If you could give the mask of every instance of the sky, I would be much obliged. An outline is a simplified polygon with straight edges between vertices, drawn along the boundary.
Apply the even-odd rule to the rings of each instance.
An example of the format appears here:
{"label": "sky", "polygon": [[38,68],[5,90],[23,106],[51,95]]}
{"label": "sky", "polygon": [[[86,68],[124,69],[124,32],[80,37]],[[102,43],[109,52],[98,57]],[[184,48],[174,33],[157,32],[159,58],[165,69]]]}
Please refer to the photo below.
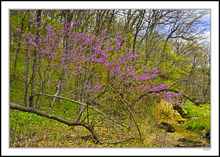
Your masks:
{"label": "sky", "polygon": [[[211,10],[206,9],[206,10],[199,9],[195,9],[195,12],[192,13],[194,13],[192,17],[193,18],[189,17],[188,16],[189,21],[192,21],[197,14],[196,14],[198,11],[198,16],[200,11],[205,11],[206,13],[207,14],[202,17],[202,18],[197,21],[200,23],[195,23],[193,27],[194,27],[195,31],[191,34],[197,34],[198,32],[198,36],[200,36],[206,39],[201,40],[201,42],[205,40],[206,41],[210,41],[210,32],[211,24],[210,26],[211,22]],[[172,25],[161,25],[159,29],[158,28],[158,33],[160,34],[164,33],[168,35],[171,31],[170,29],[172,29]],[[175,32],[171,35],[176,36],[175,33]],[[189,15],[190,17],[190,14]]]}
{"label": "sky", "polygon": [[206,32],[210,32],[211,18],[211,10],[206,10],[207,14],[207,15],[203,17],[204,21],[208,22],[207,23],[207,27],[208,26],[206,30]]}
{"label": "sky", "polygon": [[199,42],[205,42],[210,45],[211,35],[211,10],[205,10],[207,13],[207,15],[206,15],[200,20],[204,21],[205,27],[201,26],[204,31],[198,36],[201,36],[203,39]]}

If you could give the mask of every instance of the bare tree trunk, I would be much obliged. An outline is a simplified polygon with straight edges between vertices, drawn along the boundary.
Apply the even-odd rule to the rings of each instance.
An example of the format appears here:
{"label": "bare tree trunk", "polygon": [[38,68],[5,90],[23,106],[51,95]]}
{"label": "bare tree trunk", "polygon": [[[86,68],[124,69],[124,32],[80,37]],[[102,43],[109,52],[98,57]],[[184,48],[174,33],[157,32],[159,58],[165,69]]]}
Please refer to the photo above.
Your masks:
{"label": "bare tree trunk", "polygon": [[[59,94],[57,95],[62,96],[64,83],[66,79],[65,80],[66,75],[66,71],[67,72],[65,68],[63,68],[61,77],[60,81],[59,85],[60,84],[59,90]],[[62,101],[63,100],[59,99],[59,108],[60,108]]]}
{"label": "bare tree trunk", "polygon": [[[36,68],[37,64],[37,48],[35,48],[34,53],[33,69],[32,80],[31,95],[30,103],[30,107],[33,107],[34,103],[35,89],[35,84],[36,74],[37,66]],[[39,22],[39,28],[40,26],[40,18],[38,17],[41,17],[41,10],[38,10],[37,17],[37,22]],[[36,35],[37,35],[36,39],[36,43],[38,44],[39,30],[37,30]]]}
{"label": "bare tree trunk", "polygon": [[[60,88],[60,80],[58,84],[56,87],[57,92],[56,92],[54,96],[57,96],[59,94]],[[53,97],[52,100],[50,107],[53,109],[54,104],[56,99],[56,97]]]}
{"label": "bare tree trunk", "polygon": [[22,36],[24,24],[24,20],[26,16],[26,13],[22,19],[21,26],[21,30],[19,34],[19,39],[18,43],[19,41],[17,49],[15,50],[17,50],[16,53],[14,66],[13,79],[13,84],[15,81],[16,67],[17,65],[18,55],[20,51],[21,47],[20,49]]}
{"label": "bare tree trunk", "polygon": [[30,107],[29,104],[29,85],[30,81],[29,83],[30,79],[30,57],[29,50],[28,50],[27,54],[27,58],[26,73],[26,78],[25,93],[24,102],[25,106]]}
{"label": "bare tree trunk", "polygon": [[[63,91],[64,83],[66,79],[65,80],[67,73],[67,71],[65,67],[64,67],[62,71],[62,74],[60,80],[59,95],[60,96],[62,96]],[[71,21],[73,16],[72,12],[66,12],[64,11],[63,13],[65,17],[64,19],[70,24]],[[68,40],[69,39],[67,35],[64,37],[64,46],[65,50],[64,54],[68,54],[69,45]],[[62,101],[63,100],[59,99],[59,108],[60,108]],[[64,62],[65,64],[65,59]]]}
{"label": "bare tree trunk", "polygon": [[142,23],[145,13],[145,10],[142,11],[141,10],[139,14],[140,16],[138,23],[136,27],[136,30],[134,38],[133,47],[133,52],[135,55],[136,42],[138,33],[139,33]]}
{"label": "bare tree trunk", "polygon": [[75,79],[75,100],[78,100],[78,82],[79,76],[77,75]]}
{"label": "bare tree trunk", "polygon": [[[29,43],[27,47],[28,48],[27,53],[27,57],[26,72],[26,81],[25,90],[24,103],[26,107],[30,107],[29,104],[29,85],[30,81],[29,83],[30,79],[30,52]],[[28,27],[29,31],[31,31],[30,23],[29,22]],[[29,20],[31,17],[30,12],[28,9],[29,13]]]}
{"label": "bare tree trunk", "polygon": [[46,93],[46,91],[49,85],[52,73],[53,70],[51,69],[49,76],[48,76],[46,85],[42,92],[43,93],[41,97],[40,104],[38,106],[38,110],[40,108],[43,102],[44,96]]}

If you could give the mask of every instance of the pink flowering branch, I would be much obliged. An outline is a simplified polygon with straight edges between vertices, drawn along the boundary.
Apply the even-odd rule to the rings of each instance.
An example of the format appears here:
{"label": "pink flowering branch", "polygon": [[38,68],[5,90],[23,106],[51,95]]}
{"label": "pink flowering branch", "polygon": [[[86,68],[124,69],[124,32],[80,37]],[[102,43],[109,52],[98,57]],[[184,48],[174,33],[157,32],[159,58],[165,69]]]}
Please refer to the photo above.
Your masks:
{"label": "pink flowering branch", "polygon": [[[161,72],[156,68],[150,69],[142,64],[142,72],[139,72],[138,67],[133,63],[142,56],[138,54],[132,54],[133,50],[128,48],[120,49],[127,44],[126,43],[122,44],[125,39],[117,34],[117,38],[112,42],[108,37],[105,30],[98,36],[92,36],[92,34],[89,34],[73,32],[72,30],[78,22],[69,23],[65,22],[64,24],[60,21],[60,27],[57,31],[53,26],[49,25],[45,28],[46,30],[45,34],[41,35],[41,33],[38,38],[38,44],[36,44],[36,35],[31,35],[30,33],[26,33],[28,40],[25,46],[27,47],[27,44],[31,44],[35,48],[40,49],[39,57],[43,58],[47,58],[47,62],[51,62],[55,60],[61,63],[60,65],[69,71],[70,78],[77,75],[82,74],[87,72],[84,66],[85,62],[90,63],[95,67],[99,65],[106,67],[109,72],[110,81],[111,80],[116,82],[114,82],[117,86],[117,83],[122,81],[127,83],[132,82],[135,84],[135,87],[130,87],[128,91],[138,90],[149,93],[158,92],[165,90],[169,86],[165,84],[154,85],[151,81],[160,75],[165,73],[167,71]],[[89,87],[88,83],[84,82],[85,89],[94,88],[86,91],[96,93],[102,88],[99,82],[102,80],[98,80],[97,84],[93,87]],[[181,103],[175,100],[181,95],[174,95],[163,92],[163,98],[168,101],[172,102]],[[28,21],[39,31],[42,29],[36,19]],[[71,49],[67,49],[67,43],[72,44]],[[117,56],[112,56],[116,51],[119,55]],[[68,41],[63,41],[67,35],[68,37]],[[18,31],[19,31],[19,28],[13,27]]]}

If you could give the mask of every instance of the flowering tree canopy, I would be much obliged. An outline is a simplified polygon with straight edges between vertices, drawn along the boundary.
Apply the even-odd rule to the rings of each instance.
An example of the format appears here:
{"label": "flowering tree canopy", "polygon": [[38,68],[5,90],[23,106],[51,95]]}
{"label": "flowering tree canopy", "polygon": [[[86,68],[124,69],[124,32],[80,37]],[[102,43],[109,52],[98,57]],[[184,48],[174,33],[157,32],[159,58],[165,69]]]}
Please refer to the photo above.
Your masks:
{"label": "flowering tree canopy", "polygon": [[[129,120],[129,116],[133,120],[141,138],[141,133],[135,118],[133,110],[138,104],[140,99],[143,95],[163,99],[169,102],[182,105],[186,105],[178,99],[184,94],[169,91],[170,85],[157,80],[168,71],[160,71],[159,67],[149,67],[143,62],[142,55],[134,53],[133,49],[128,46],[125,38],[119,35],[113,36],[108,35],[107,31],[103,30],[100,34],[96,35],[92,33],[79,33],[73,29],[79,22],[58,21],[57,25],[50,25],[42,26],[40,21],[45,19],[38,17],[28,21],[32,27],[32,31],[25,31],[18,27],[13,27],[16,31],[20,33],[21,39],[21,44],[20,49],[26,52],[31,59],[34,59],[33,66],[37,70],[32,72],[32,80],[35,79],[39,85],[35,91],[41,91],[30,96],[33,97],[41,97],[41,101],[36,101],[36,105],[38,109],[43,104],[44,96],[53,97],[53,103],[55,98],[60,100],[63,99],[73,102],[79,105],[77,122],[83,120],[82,124],[92,132],[94,126],[100,124],[101,118],[95,121],[94,113],[88,110],[92,110],[111,121],[123,130],[123,127],[133,126]],[[57,86],[57,91],[55,95],[49,87]],[[114,112],[118,112],[118,116],[112,117]],[[69,99],[62,97],[62,95],[71,98]],[[29,92],[27,86],[25,92]],[[28,14],[27,10],[22,13]],[[61,89],[62,89],[64,94],[61,95]],[[63,91],[65,87],[68,92]],[[42,113],[38,114],[48,117]],[[87,118],[87,125],[84,124]],[[67,82],[71,85],[67,86]],[[28,109],[21,108],[26,111]],[[60,85],[66,85],[66,87]]]}

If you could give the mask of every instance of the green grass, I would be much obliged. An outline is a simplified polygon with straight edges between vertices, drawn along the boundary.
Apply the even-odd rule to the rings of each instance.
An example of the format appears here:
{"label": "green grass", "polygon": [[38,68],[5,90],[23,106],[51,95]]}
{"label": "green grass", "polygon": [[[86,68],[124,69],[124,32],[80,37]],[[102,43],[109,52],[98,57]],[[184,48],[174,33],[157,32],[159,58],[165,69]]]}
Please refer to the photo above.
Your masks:
{"label": "green grass", "polygon": [[202,131],[204,130],[209,131],[210,129],[210,124],[209,120],[211,120],[207,117],[200,117],[200,118],[193,120],[185,124],[185,126],[189,129],[196,131]]}
{"label": "green grass", "polygon": [[210,129],[210,104],[201,104],[201,106],[196,106],[190,102],[186,102],[190,105],[186,105],[182,106],[188,113],[185,117],[190,119],[192,119],[185,124],[185,125],[187,129],[190,129],[196,131],[202,131],[204,130],[209,131]]}

